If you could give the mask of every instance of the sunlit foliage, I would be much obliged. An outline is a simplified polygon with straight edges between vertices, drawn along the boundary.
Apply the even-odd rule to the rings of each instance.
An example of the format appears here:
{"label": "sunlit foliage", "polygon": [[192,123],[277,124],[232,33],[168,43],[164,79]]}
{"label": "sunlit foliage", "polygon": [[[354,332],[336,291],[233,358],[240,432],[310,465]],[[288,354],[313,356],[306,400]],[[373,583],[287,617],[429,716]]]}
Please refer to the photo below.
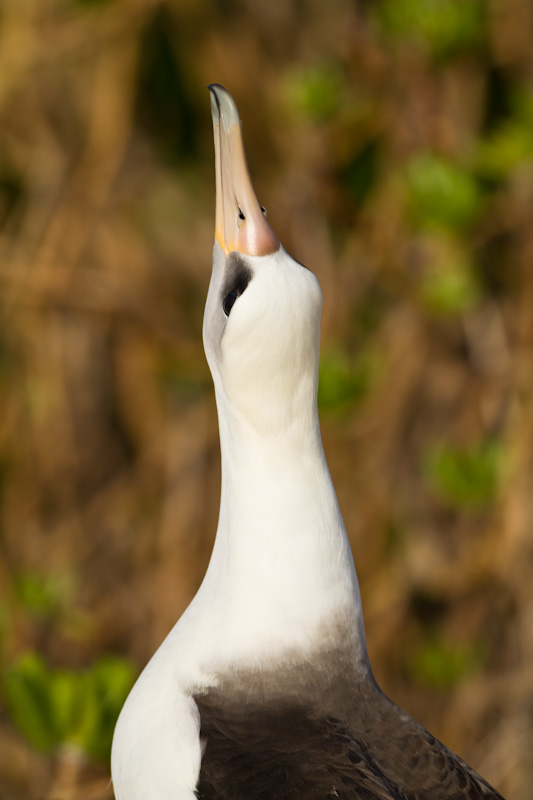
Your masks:
{"label": "sunlit foliage", "polygon": [[532,669],[531,521],[533,517],[533,228],[533,8],[530,0],[339,0],[333,3],[238,0],[14,0],[0,5],[0,795],[5,800],[112,798],[106,761],[114,722],[129,686],[189,602],[206,568],[217,524],[220,472],[216,409],[202,346],[202,316],[210,273],[214,209],[213,148],[207,84],[219,81],[233,93],[241,111],[250,166],[261,202],[286,249],[318,275],[324,296],[318,401],[324,444],[358,568],[372,668],[388,694],[486,774],[509,800],[531,800]]}

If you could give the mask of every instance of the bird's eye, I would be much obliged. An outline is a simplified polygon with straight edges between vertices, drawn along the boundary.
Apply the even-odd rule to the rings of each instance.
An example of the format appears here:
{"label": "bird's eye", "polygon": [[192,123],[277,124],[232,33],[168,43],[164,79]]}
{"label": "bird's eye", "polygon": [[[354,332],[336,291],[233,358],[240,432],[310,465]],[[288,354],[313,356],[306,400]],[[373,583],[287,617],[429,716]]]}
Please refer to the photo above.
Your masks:
{"label": "bird's eye", "polygon": [[223,309],[226,316],[229,316],[231,310],[237,299],[239,295],[238,295],[237,291],[233,290],[227,294],[223,301]]}
{"label": "bird's eye", "polygon": [[264,206],[260,206],[261,210],[262,213],[265,218],[267,217],[267,211],[265,207]]}
{"label": "bird's eye", "polygon": [[238,215],[239,219],[243,221],[245,220],[245,216],[241,208],[239,206],[238,211]]}

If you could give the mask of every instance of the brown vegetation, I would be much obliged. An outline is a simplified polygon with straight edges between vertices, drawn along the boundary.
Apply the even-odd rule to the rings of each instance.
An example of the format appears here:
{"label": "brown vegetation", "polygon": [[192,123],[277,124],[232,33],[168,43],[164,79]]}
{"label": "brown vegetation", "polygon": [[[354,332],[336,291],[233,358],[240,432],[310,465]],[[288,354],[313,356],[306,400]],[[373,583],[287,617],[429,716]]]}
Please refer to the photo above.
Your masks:
{"label": "brown vegetation", "polygon": [[[129,659],[139,671],[188,603],[204,573],[216,529],[219,475],[216,409],[201,341],[202,310],[209,278],[214,217],[213,153],[207,83],[225,84],[240,105],[253,180],[284,247],[318,274],[324,294],[321,406],[325,448],[353,548],[362,591],[370,656],[378,680],[389,695],[474,766],[510,800],[526,800],[533,795],[533,287],[533,7],[530,0],[340,2],[247,0],[5,0],[0,9],[0,668],[7,675],[29,651],[40,653],[48,670],[87,671],[104,653]],[[107,770],[66,745],[50,752],[35,750],[21,731],[8,680],[0,692],[0,799],[100,800],[111,797]]]}

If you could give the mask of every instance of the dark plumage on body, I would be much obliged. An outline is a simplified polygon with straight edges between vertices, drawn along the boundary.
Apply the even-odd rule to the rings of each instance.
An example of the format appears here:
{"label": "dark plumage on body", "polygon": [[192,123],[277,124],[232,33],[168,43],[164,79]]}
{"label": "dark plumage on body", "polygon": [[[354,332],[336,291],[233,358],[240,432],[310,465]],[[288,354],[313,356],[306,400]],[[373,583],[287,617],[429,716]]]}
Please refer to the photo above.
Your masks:
{"label": "dark plumage on body", "polygon": [[335,798],[343,800],[503,800],[502,796],[462,760],[386,697],[375,682],[370,671],[363,675],[353,673],[346,653],[331,651],[319,655],[309,663],[275,667],[266,672],[238,673],[221,677],[218,688],[195,698],[201,717],[201,734],[206,743],[197,794],[201,800],[320,800]]}
{"label": "dark plumage on body", "polygon": [[316,276],[284,251],[255,196],[246,161],[239,114],[232,98],[220,85],[211,88],[215,147],[216,217],[213,268],[204,317],[203,341],[215,388],[221,447],[222,481],[218,530],[208,570],[194,599],[141,674],[120,715],[113,742],[112,767],[117,800],[404,800],[503,800],[476,772],[382,694],[373,677],[367,655],[360,593],[353,559],[322,445],[317,406],[317,395],[322,295]]}

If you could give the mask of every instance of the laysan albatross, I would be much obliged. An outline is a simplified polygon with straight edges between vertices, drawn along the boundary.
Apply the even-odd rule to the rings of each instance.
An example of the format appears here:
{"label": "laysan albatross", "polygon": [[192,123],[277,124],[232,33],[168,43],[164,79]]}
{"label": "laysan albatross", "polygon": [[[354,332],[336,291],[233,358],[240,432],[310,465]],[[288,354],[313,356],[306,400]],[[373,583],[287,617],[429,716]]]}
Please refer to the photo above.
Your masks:
{"label": "laysan albatross", "polygon": [[323,451],[316,403],[322,295],[315,275],[285,253],[256,198],[247,165],[238,110],[230,94],[220,85],[211,85],[216,171],[216,229],[212,275],[204,314],[203,341],[215,388],[220,433],[222,477],[219,523],[209,567],[197,595],[139,677],[120,714],[113,739],[112,772],[116,800],[323,800],[446,800],[502,798],[486,781],[384,695],[374,680],[367,656],[359,587],[345,529]]}

